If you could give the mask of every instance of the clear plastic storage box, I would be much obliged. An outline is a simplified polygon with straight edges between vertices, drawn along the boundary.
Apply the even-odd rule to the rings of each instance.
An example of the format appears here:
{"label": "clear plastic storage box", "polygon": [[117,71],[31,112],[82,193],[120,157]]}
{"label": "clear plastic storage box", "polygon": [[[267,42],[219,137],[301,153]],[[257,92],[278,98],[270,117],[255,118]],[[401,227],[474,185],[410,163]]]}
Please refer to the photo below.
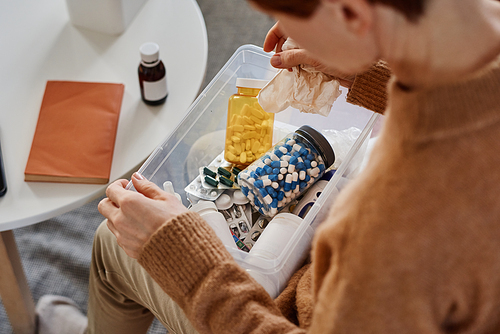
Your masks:
{"label": "clear plastic storage box", "polygon": [[[238,77],[270,80],[278,71],[269,65],[272,53],[265,53],[260,47],[250,45],[240,47],[190,107],[185,117],[175,130],[158,146],[139,170],[141,174],[161,187],[165,181],[171,181],[176,192],[180,194],[185,205],[190,205],[184,190],[199,174],[199,167],[209,165],[224,150],[226,119],[229,97],[237,91],[235,84]],[[348,180],[355,176],[359,168],[373,127],[379,115],[365,109],[346,103],[344,91],[334,105],[328,117],[301,113],[291,108],[275,115],[274,142],[278,141],[288,133],[305,124],[309,125],[323,132],[344,130],[353,127],[359,129],[356,137],[339,162],[335,162],[336,171],[326,187],[277,258],[272,260],[254,256],[250,253],[227,247],[234,259],[258,281],[269,293],[274,298],[284,289],[290,276],[302,263],[309,251],[314,229],[323,219],[338,192]]]}

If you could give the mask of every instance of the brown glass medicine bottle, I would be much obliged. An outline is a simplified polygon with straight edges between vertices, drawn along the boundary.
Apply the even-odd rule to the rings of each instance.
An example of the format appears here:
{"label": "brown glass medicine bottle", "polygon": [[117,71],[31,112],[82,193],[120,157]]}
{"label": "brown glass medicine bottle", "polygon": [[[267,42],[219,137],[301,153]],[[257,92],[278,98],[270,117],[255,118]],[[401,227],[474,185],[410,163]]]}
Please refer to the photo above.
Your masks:
{"label": "brown glass medicine bottle", "polygon": [[139,81],[142,99],[146,104],[153,105],[158,105],[164,103],[168,95],[165,66],[159,57],[159,47],[157,43],[144,43],[140,48],[141,62],[138,69]]}

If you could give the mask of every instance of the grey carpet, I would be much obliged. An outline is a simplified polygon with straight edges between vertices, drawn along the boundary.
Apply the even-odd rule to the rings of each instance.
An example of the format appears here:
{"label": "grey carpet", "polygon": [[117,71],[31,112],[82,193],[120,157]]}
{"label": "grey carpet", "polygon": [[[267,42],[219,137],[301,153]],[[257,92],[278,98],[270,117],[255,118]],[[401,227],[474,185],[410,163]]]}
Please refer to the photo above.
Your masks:
{"label": "grey carpet", "polygon": [[[46,221],[14,231],[25,272],[35,301],[45,294],[57,294],[71,298],[86,312],[88,297],[87,293],[89,269],[93,233],[103,218],[97,211],[98,199],[75,210]],[[266,33],[274,23],[272,19],[251,9],[244,0],[197,0],[205,19],[208,35],[208,60],[206,76],[202,87],[206,86],[239,46],[250,43],[261,46]],[[2,304],[0,302],[0,334],[10,334],[12,330]],[[163,333],[167,331],[155,320],[148,333]]]}

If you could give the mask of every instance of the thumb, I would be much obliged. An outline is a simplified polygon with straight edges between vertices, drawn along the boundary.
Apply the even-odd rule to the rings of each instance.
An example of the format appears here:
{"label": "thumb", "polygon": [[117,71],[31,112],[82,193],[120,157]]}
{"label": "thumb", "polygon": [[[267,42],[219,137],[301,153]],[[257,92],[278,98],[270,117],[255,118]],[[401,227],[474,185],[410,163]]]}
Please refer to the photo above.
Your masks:
{"label": "thumb", "polygon": [[307,53],[304,49],[293,49],[274,54],[271,60],[271,66],[278,68],[291,68],[303,64],[309,64],[313,65],[314,61]]}
{"label": "thumb", "polygon": [[162,190],[154,183],[149,181],[140,174],[136,172],[136,173],[133,174],[131,179],[135,189],[140,193],[146,197],[149,198],[154,199],[162,195]]}

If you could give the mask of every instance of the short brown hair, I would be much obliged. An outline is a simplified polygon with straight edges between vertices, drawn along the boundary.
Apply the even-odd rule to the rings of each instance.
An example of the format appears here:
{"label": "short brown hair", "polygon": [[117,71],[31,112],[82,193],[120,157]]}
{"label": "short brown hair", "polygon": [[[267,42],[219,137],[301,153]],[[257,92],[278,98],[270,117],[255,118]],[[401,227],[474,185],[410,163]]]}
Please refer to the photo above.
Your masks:
{"label": "short brown hair", "polygon": [[[305,18],[313,14],[321,0],[250,0],[265,10],[283,12],[292,15]],[[415,21],[423,14],[424,10],[425,0],[366,0],[372,3],[381,3],[392,7],[402,12],[410,20]]]}

